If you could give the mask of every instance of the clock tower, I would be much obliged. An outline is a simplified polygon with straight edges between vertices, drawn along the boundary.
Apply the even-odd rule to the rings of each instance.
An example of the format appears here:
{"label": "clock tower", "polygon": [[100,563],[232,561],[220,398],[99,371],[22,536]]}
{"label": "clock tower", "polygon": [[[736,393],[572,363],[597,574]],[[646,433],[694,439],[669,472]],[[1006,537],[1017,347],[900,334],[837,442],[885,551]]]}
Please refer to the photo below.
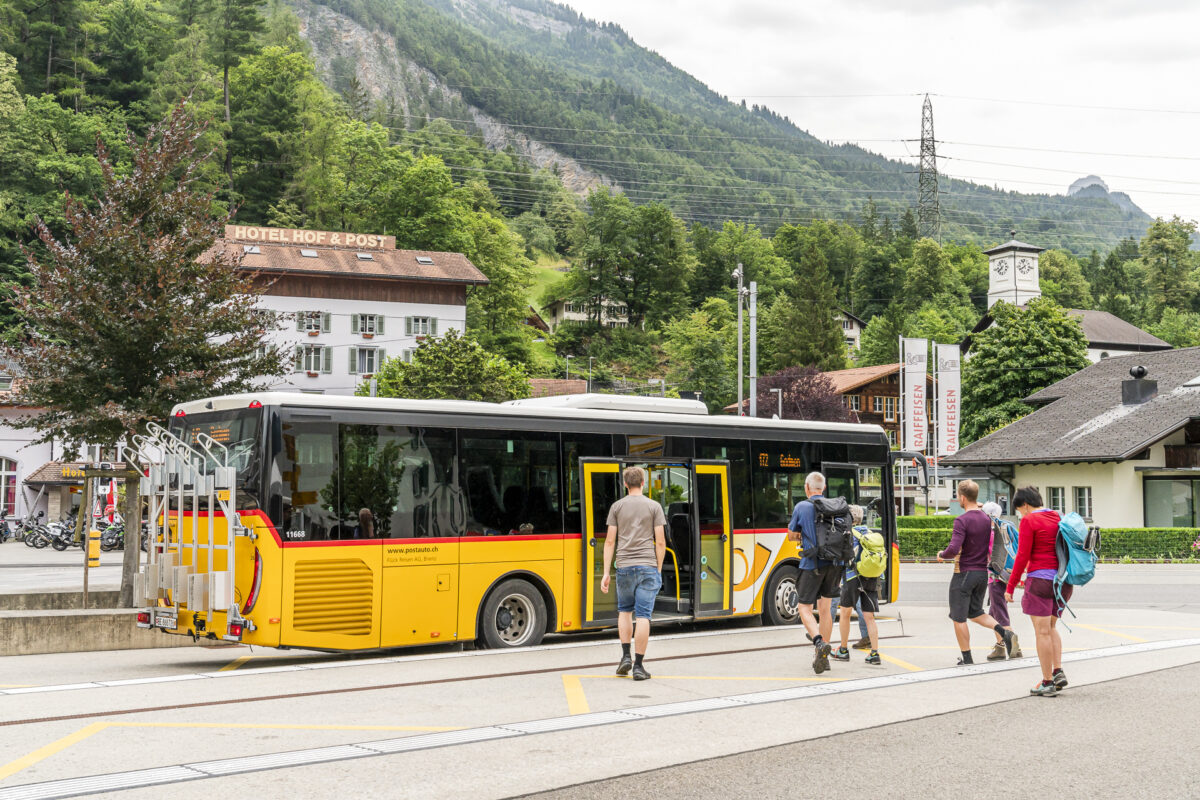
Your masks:
{"label": "clock tower", "polygon": [[1011,240],[984,252],[989,257],[989,279],[988,308],[1001,300],[1018,305],[1023,305],[1032,299],[1041,297],[1039,278],[1038,254],[1045,249],[1015,240],[1015,230],[1010,232]]}

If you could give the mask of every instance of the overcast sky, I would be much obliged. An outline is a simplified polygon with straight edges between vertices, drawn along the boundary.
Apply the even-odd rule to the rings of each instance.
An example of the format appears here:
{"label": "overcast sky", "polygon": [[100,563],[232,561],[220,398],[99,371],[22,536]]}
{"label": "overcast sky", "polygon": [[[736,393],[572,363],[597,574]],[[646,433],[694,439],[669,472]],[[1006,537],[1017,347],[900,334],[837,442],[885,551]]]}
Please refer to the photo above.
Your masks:
{"label": "overcast sky", "polygon": [[855,141],[887,156],[917,155],[917,143],[868,141],[920,138],[922,92],[932,93],[940,171],[980,183],[1028,192],[1062,194],[1076,177],[1099,174],[1113,191],[1125,191],[1149,214],[1200,219],[1200,100],[1194,88],[1200,72],[1200,3],[1183,0],[1088,0],[1010,0],[1004,3],[967,0],[723,0],[565,0],[589,18],[619,23],[635,40],[732,99],[765,104],[821,139]]}

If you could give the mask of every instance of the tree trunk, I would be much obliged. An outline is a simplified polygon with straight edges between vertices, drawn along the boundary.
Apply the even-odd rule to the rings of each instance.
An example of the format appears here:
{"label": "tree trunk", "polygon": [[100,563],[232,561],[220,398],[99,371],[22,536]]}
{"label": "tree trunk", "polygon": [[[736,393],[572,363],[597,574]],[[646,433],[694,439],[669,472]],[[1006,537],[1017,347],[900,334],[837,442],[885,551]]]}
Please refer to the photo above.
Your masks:
{"label": "tree trunk", "polygon": [[141,473],[133,469],[126,471],[125,484],[126,491],[121,513],[124,520],[125,532],[119,607],[124,608],[134,607],[135,601],[141,598],[133,598],[133,581],[138,571],[141,549],[142,502],[140,492]]}
{"label": "tree trunk", "polygon": [[227,180],[232,181],[232,160],[230,144],[231,136],[231,121],[230,104],[229,81],[229,67],[227,63],[223,71],[223,85],[224,113],[226,125],[225,138],[225,159],[224,166]]}

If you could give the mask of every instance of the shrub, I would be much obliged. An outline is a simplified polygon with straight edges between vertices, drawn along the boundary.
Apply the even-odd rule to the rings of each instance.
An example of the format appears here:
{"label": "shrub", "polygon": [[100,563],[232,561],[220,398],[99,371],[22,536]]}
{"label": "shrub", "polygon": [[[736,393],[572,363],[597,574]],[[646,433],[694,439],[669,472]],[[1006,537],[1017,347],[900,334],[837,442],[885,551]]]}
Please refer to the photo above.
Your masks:
{"label": "shrub", "polygon": [[951,515],[933,516],[902,516],[897,518],[897,529],[938,529],[951,530],[956,516]]}
{"label": "shrub", "polygon": [[905,561],[924,561],[936,559],[936,555],[948,545],[952,532],[948,529],[899,528],[897,536],[901,559]]}
{"label": "shrub", "polygon": [[[1100,556],[1102,560],[1129,563],[1136,561],[1178,561],[1195,559],[1199,549],[1195,546],[1200,539],[1200,529],[1188,528],[1110,528],[1101,530]],[[901,559],[907,561],[922,561],[935,560],[936,556],[949,542],[953,517],[943,517],[939,519],[950,520],[950,525],[944,528],[910,524],[915,520],[934,519],[923,517],[900,517],[897,535]]]}

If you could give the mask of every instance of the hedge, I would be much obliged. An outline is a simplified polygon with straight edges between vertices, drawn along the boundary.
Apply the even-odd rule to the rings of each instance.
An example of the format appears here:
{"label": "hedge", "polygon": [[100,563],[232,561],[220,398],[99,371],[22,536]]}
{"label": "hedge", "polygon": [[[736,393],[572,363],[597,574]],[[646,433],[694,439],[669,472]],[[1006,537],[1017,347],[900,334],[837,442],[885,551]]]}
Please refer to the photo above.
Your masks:
{"label": "hedge", "polygon": [[940,529],[951,530],[955,519],[956,515],[925,516],[902,516],[897,518],[897,529]]}
{"label": "hedge", "polygon": [[[1103,561],[1136,560],[1184,560],[1200,558],[1200,529],[1190,528],[1119,528],[1101,530],[1100,556]],[[951,531],[910,527],[902,527],[897,531],[901,559],[907,561],[935,560],[936,556],[949,542]],[[906,524],[910,518],[900,518]]]}

